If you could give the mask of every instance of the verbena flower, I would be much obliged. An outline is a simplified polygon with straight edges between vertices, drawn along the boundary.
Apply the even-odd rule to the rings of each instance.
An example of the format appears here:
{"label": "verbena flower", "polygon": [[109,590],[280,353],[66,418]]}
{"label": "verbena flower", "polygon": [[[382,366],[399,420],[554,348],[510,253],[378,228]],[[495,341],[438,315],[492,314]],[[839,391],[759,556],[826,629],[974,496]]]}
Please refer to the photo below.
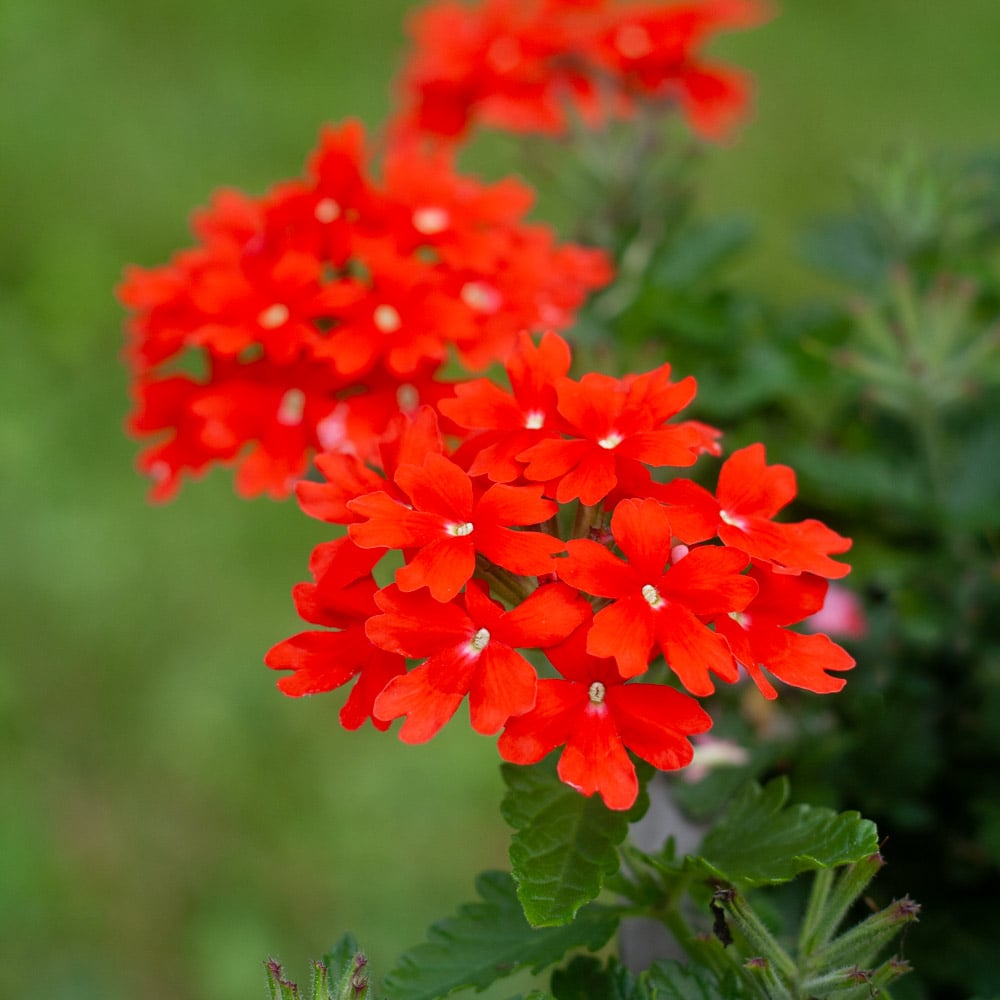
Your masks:
{"label": "verbena flower", "polygon": [[[348,537],[316,551],[314,582],[295,590],[302,617],[338,631],[301,633],[268,653],[269,665],[294,671],[281,685],[289,695],[329,689],[358,678],[345,715],[352,726],[370,717],[379,727],[401,717],[400,738],[411,743],[431,739],[468,698],[472,727],[483,735],[499,732],[503,758],[527,764],[562,745],[559,773],[568,784],[618,810],[630,807],[638,790],[629,750],[664,770],[683,767],[692,759],[688,736],[708,730],[711,718],[690,696],[706,697],[745,671],[768,698],[777,696],[771,679],[818,693],[838,691],[854,660],[827,637],[791,630],[823,606],[829,577],[848,571],[830,558],[850,543],[817,521],[786,523],[774,519],[795,495],[794,473],[785,466],[767,466],[761,446],[738,450],[724,462],[715,494],[682,477],[659,483],[651,473],[671,464],[688,466],[719,451],[718,432],[694,421],[672,422],[696,393],[693,379],[672,382],[667,366],[621,379],[592,375],[569,379],[570,348],[552,331],[537,344],[524,334],[506,361],[508,388],[481,378],[456,383],[437,406],[396,417],[369,461],[345,453],[321,454],[316,461],[326,481],[302,483],[296,492],[306,513],[347,527]],[[378,591],[371,575],[381,557],[395,554],[394,583]],[[538,678],[530,657],[542,649],[563,678]],[[649,669],[661,658],[686,695]],[[365,643],[394,660],[369,663],[359,652]]]}
{"label": "verbena flower", "polygon": [[558,763],[559,778],[585,795],[600,794],[609,809],[628,809],[634,802],[639,788],[634,766],[628,755],[629,750],[661,770],[679,769],[692,761],[693,749],[686,736],[709,729],[711,719],[694,699],[662,684],[627,683],[617,670],[615,659],[594,657],[587,650],[589,621],[561,644],[546,649],[545,654],[564,679],[541,679],[533,709],[508,721],[497,745],[502,758],[517,764],[534,764],[560,745],[564,747]]}
{"label": "verbena flower", "polygon": [[441,0],[419,10],[409,24],[414,46],[397,86],[402,107],[395,128],[402,133],[455,142],[479,125],[519,133],[565,133],[574,120],[593,128],[611,119],[631,116],[640,104],[678,108],[695,130],[707,138],[725,137],[746,114],[750,97],[749,79],[738,70],[706,61],[701,51],[715,33],[753,27],[767,18],[767,8],[754,0],[708,0],[702,3],[624,3],[611,0],[481,0],[477,4]]}
{"label": "verbena flower", "polygon": [[441,397],[440,367],[454,355],[468,368],[479,369],[508,354],[522,331],[567,325],[588,292],[609,280],[610,268],[603,252],[558,244],[548,228],[523,222],[532,195],[518,182],[485,185],[454,170],[450,155],[404,143],[388,148],[384,179],[374,178],[358,122],[324,131],[304,179],[278,184],[260,198],[222,191],[193,221],[198,245],[160,268],[128,268],[118,295],[130,311],[126,357],[133,375],[136,407],[128,426],[138,437],[155,439],[140,457],[140,467],[154,479],[153,498],[169,499],[185,475],[198,474],[217,463],[238,464],[237,489],[243,494],[288,495],[315,452],[343,452],[364,461],[374,458],[378,442],[395,415]]}

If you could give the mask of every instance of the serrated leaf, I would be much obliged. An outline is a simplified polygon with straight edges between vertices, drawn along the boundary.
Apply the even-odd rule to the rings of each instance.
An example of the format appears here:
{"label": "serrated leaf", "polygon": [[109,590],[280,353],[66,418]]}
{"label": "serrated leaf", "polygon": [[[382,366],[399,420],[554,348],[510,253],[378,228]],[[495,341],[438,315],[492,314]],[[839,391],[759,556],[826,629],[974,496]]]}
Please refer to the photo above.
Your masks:
{"label": "serrated leaf", "polygon": [[714,975],[705,969],[687,966],[672,960],[655,962],[642,977],[648,1000],[738,1000],[743,994],[735,974],[727,975],[725,981],[720,984]]}
{"label": "serrated leaf", "polygon": [[515,829],[510,848],[510,857],[518,895],[528,921],[535,927],[557,926],[572,921],[579,908],[599,895],[605,877],[617,871],[619,866],[618,846],[626,837],[629,824],[640,818],[649,806],[644,785],[635,805],[627,812],[609,810],[598,796],[585,797],[560,781],[556,773],[554,759],[550,759],[529,767],[506,764],[501,770],[508,790],[501,807],[504,818]]}
{"label": "serrated leaf", "polygon": [[501,872],[487,872],[477,878],[476,887],[482,901],[461,906],[457,914],[434,924],[428,932],[428,941],[404,953],[395,969],[384,979],[384,988],[390,1000],[437,1000],[458,989],[473,988],[480,991],[525,966],[535,973],[562,960],[566,953],[578,947],[596,951],[607,942],[617,929],[619,917],[616,909],[595,904],[582,910],[571,925],[536,930],[527,923],[518,900],[512,876]]}
{"label": "serrated leaf", "polygon": [[628,969],[612,957],[606,965],[591,956],[575,956],[566,968],[555,970],[552,975],[551,987],[555,1000],[642,1000],[647,1000],[647,995],[640,987]]}
{"label": "serrated leaf", "polygon": [[802,872],[848,864],[865,858],[879,850],[876,826],[855,812],[836,813],[829,809],[804,805],[786,806],[789,790],[786,779],[776,779],[762,789],[755,783],[747,786],[721,821],[704,837],[699,856],[688,859],[688,864],[702,868],[710,877],[742,887],[786,882]]}

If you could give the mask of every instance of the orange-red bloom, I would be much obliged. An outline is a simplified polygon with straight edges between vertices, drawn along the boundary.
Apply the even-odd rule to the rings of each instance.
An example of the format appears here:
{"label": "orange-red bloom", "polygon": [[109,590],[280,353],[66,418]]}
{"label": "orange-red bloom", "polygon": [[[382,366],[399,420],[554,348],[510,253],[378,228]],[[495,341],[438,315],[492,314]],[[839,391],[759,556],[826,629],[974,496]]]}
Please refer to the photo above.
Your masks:
{"label": "orange-red bloom", "polygon": [[[516,181],[486,185],[454,171],[450,154],[406,143],[388,149],[384,182],[371,176],[359,123],[325,130],[304,179],[280,184],[259,199],[224,191],[193,222],[200,245],[156,269],[129,268],[118,294],[130,311],[126,357],[134,373],[138,411],[129,423],[134,434],[159,438],[139,461],[155,477],[154,497],[164,500],[175,491],[182,476],[221,462],[240,463],[239,492],[286,496],[316,451],[344,452],[366,462],[375,457],[377,440],[400,410],[435,401],[444,391],[434,379],[451,353],[469,367],[482,368],[511,352],[521,331],[566,326],[589,290],[609,280],[610,268],[604,253],[558,244],[548,228],[523,222],[531,194]],[[175,376],[178,363],[205,372],[199,377]]]}
{"label": "orange-red bloom", "polygon": [[561,780],[585,795],[600,794],[608,808],[622,810],[632,807],[639,791],[635,769],[626,751],[630,750],[661,770],[673,770],[689,764],[694,753],[686,736],[709,729],[712,721],[695,700],[663,684],[625,683],[612,658],[596,658],[587,651],[587,623],[564,642],[544,651],[564,679],[540,679],[533,709],[509,720],[497,745],[503,759],[519,764],[534,764],[558,746],[564,746],[557,769]]}
{"label": "orange-red bloom", "polygon": [[463,598],[444,605],[423,592],[408,595],[392,585],[375,598],[384,613],[369,620],[367,627],[368,638],[382,649],[425,661],[418,667],[392,681],[376,701],[375,712],[383,720],[407,716],[399,734],[405,742],[418,743],[431,739],[452,716],[468,693],[472,728],[483,734],[496,733],[511,716],[523,713],[534,705],[537,678],[533,666],[514,648],[543,648],[561,641],[586,618],[587,604],[561,583],[545,585],[509,612],[489,597],[485,585],[476,580],[467,587]]}
{"label": "orange-red bloom", "polygon": [[372,645],[365,632],[365,622],[378,611],[374,598],[377,588],[370,571],[383,552],[357,549],[346,537],[316,547],[309,565],[316,582],[298,584],[293,592],[298,612],[305,620],[339,631],[304,631],[274,646],[266,655],[265,662],[273,669],[294,671],[278,681],[279,689],[293,697],[330,691],[358,678],[339,716],[346,729],[358,729],[369,717],[377,728],[384,730],[389,724],[371,713],[376,698],[391,679],[405,671],[405,660],[400,654]]}
{"label": "orange-red bloom", "polygon": [[623,677],[630,678],[646,671],[654,645],[660,649],[670,667],[691,694],[706,695],[714,691],[711,672],[730,683],[738,676],[733,656],[724,638],[707,627],[701,619],[743,611],[758,589],[756,583],[743,573],[749,559],[736,549],[714,546],[696,547],[677,562],[671,562],[672,530],[665,507],[653,499],[622,501],[615,509],[611,523],[611,533],[626,559],[620,559],[596,541],[578,540],[567,543],[568,558],[556,561],[559,578],[589,594],[612,599],[610,604],[596,613],[586,646],[591,655],[614,658]]}
{"label": "orange-red bloom", "polygon": [[851,542],[815,519],[792,523],[778,523],[771,519],[794,499],[797,490],[794,470],[784,465],[767,466],[764,445],[754,444],[733,453],[722,466],[715,496],[689,480],[674,480],[657,494],[670,504],[670,515],[676,534],[687,543],[699,542],[716,535],[724,543],[789,573],[808,572],[829,578],[841,578],[850,571],[850,567],[829,557],[849,550]]}
{"label": "orange-red bloom", "polygon": [[411,591],[426,586],[437,601],[450,601],[473,576],[477,554],[514,573],[528,576],[552,573],[553,555],[564,550],[562,541],[546,533],[517,531],[512,528],[537,524],[556,514],[557,505],[541,497],[542,487],[514,487],[497,483],[477,497],[471,477],[454,463],[439,454],[428,454],[422,466],[405,465],[396,472],[395,483],[411,501],[403,503],[380,491],[348,502],[349,511],[368,520],[349,526],[350,536],[357,546],[397,548],[416,550],[406,565],[396,572],[396,581],[402,591]]}
{"label": "orange-red bloom", "polygon": [[410,24],[415,47],[400,79],[403,108],[396,129],[455,141],[479,124],[520,133],[563,133],[574,119],[594,128],[611,118],[630,116],[638,103],[678,105],[696,131],[713,140],[726,135],[746,113],[750,91],[749,80],[737,70],[705,62],[701,50],[716,32],[749,28],[767,19],[766,6],[754,0],[712,0],[684,3],[621,3],[608,0],[486,0],[471,4],[440,0],[419,11]]}

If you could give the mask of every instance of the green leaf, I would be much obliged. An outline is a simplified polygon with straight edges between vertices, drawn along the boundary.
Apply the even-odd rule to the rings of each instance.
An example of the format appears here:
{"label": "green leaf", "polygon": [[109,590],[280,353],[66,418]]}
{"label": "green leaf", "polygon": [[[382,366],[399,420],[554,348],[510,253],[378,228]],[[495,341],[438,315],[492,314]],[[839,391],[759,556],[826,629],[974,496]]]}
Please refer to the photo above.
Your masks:
{"label": "green leaf", "polygon": [[786,806],[789,790],[786,779],[777,779],[762,789],[755,783],[747,786],[718,825],[709,832],[701,846],[700,854],[687,862],[701,868],[711,877],[742,887],[780,883],[791,880],[799,873],[853,863],[869,856],[879,850],[876,826],[855,812],[837,813],[829,809],[803,805]]}
{"label": "green leaf", "polygon": [[656,961],[642,977],[649,1000],[737,1000],[744,995],[735,972],[725,977],[725,981],[721,983],[706,969],[683,965],[675,961]]}
{"label": "green leaf", "polygon": [[605,877],[617,871],[619,866],[618,846],[626,837],[629,824],[640,818],[649,806],[644,783],[636,804],[627,812],[609,810],[598,796],[585,797],[560,781],[556,773],[554,757],[529,767],[504,764],[502,771],[508,790],[501,807],[504,818],[516,831],[511,841],[510,857],[518,895],[528,921],[535,927],[554,926],[570,922],[580,908],[599,894]]}
{"label": "green leaf", "polygon": [[707,277],[720,268],[746,247],[753,235],[753,225],[745,218],[730,217],[711,220],[685,230],[683,239],[675,240],[661,250],[653,266],[652,282],[656,285],[679,289],[687,289],[696,282]]}
{"label": "green leaf", "polygon": [[473,988],[479,990],[525,966],[535,973],[562,960],[568,951],[578,948],[597,950],[607,942],[617,929],[619,916],[616,908],[594,905],[582,909],[573,924],[555,928],[534,929],[528,924],[518,901],[513,881],[507,873],[489,872],[478,876],[476,888],[483,901],[462,906],[456,915],[434,924],[428,932],[428,941],[404,953],[395,969],[384,980],[384,988],[390,1000],[437,1000],[458,989]]}
{"label": "green leaf", "polygon": [[610,958],[606,967],[595,957],[580,955],[575,957],[566,968],[554,970],[550,987],[556,1000],[646,1000],[646,996],[630,972],[614,958]]}

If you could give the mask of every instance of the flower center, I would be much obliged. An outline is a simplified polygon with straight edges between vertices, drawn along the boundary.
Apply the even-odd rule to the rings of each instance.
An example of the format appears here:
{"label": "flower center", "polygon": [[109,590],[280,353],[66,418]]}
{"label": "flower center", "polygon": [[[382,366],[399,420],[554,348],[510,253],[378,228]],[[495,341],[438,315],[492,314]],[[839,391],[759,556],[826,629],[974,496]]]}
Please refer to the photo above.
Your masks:
{"label": "flower center", "polygon": [[526,429],[539,429],[544,426],[545,418],[545,414],[541,411],[533,410],[526,413],[524,425]]}
{"label": "flower center", "polygon": [[598,705],[603,703],[606,695],[606,689],[603,683],[595,680],[590,686],[588,692],[589,699],[592,704]]}
{"label": "flower center", "polygon": [[729,613],[729,617],[738,624],[741,628],[746,629],[749,627],[750,621],[749,616],[744,613],[734,611]]}
{"label": "flower center", "polygon": [[653,609],[657,608],[663,603],[662,598],[657,589],[652,584],[647,584],[642,587],[641,592],[642,596]]}
{"label": "flower center", "polygon": [[321,223],[329,223],[334,221],[340,217],[341,213],[341,207],[334,199],[326,197],[316,203],[314,210],[314,217]]}
{"label": "flower center", "polygon": [[471,639],[470,644],[473,651],[477,653],[482,651],[489,644],[491,636],[489,631],[485,628],[480,628]]}
{"label": "flower center", "polygon": [[416,410],[419,403],[419,392],[416,387],[409,383],[404,383],[398,387],[396,393],[397,403],[401,411],[405,413],[411,413]]}
{"label": "flower center", "polygon": [[305,394],[300,388],[293,388],[286,391],[280,401],[276,418],[278,423],[284,426],[296,426],[302,423],[306,399]]}
{"label": "flower center", "polygon": [[435,235],[447,229],[450,223],[449,213],[443,208],[436,206],[419,207],[413,212],[412,219],[413,225],[416,230],[424,235]]}
{"label": "flower center", "polygon": [[726,524],[737,528],[741,530],[745,530],[745,520],[730,514],[726,510],[721,510],[719,515],[721,520]]}
{"label": "flower center", "polygon": [[289,310],[286,305],[279,303],[274,303],[258,315],[258,324],[265,329],[272,330],[281,326],[288,321],[290,314]]}
{"label": "flower center", "polygon": [[381,304],[375,308],[373,315],[373,320],[377,329],[386,334],[398,331],[402,325],[401,317],[396,308],[389,304]]}
{"label": "flower center", "polygon": [[498,311],[503,302],[500,292],[490,284],[479,281],[472,281],[464,284],[460,291],[460,297],[465,305],[477,312],[492,314]]}
{"label": "flower center", "polygon": [[459,524],[449,524],[446,529],[448,534],[454,537],[463,537],[472,533],[474,529],[474,525],[471,521]]}
{"label": "flower center", "polygon": [[612,431],[606,436],[598,440],[599,446],[607,450],[612,450],[618,446],[623,440],[623,436],[616,431]]}

